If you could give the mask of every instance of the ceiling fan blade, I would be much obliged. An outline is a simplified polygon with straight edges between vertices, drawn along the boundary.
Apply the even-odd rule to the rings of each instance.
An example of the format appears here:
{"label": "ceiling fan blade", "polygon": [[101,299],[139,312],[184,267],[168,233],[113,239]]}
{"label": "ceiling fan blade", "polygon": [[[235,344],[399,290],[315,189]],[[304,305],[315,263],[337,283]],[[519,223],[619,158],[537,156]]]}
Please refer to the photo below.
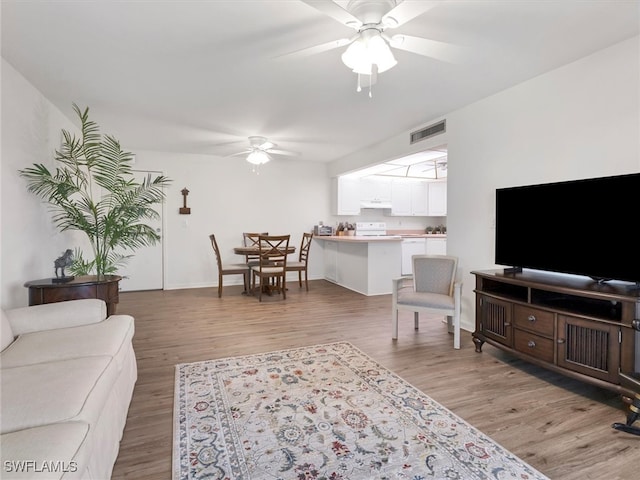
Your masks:
{"label": "ceiling fan blade", "polygon": [[394,28],[402,25],[421,15],[434,7],[439,5],[443,0],[421,1],[404,0],[382,17],[382,22],[386,28]]}
{"label": "ceiling fan blade", "polygon": [[291,156],[299,156],[300,154],[296,152],[274,149],[269,149],[268,152],[270,154],[280,155]]}
{"label": "ceiling fan blade", "polygon": [[311,56],[320,53],[344,46],[345,46],[353,42],[357,36],[357,35],[349,39],[345,38],[337,40],[330,41],[325,43],[302,49],[280,55],[275,58],[299,58]]}
{"label": "ceiling fan blade", "polygon": [[428,57],[441,61],[454,64],[461,63],[465,56],[465,50],[461,47],[447,43],[408,35],[398,34],[391,37],[390,42],[392,47]]}
{"label": "ceiling fan blade", "polygon": [[244,151],[243,151],[228,155],[226,156],[229,157],[238,156],[247,155],[253,151],[251,150],[246,150]]}
{"label": "ceiling fan blade", "polygon": [[333,1],[331,0],[300,0],[319,11],[333,18],[346,26],[353,28],[357,30],[362,26],[362,22],[346,10]]}
{"label": "ceiling fan blade", "polygon": [[277,145],[269,141],[266,141],[260,145],[257,146],[257,148],[264,151],[269,150],[277,146]]}

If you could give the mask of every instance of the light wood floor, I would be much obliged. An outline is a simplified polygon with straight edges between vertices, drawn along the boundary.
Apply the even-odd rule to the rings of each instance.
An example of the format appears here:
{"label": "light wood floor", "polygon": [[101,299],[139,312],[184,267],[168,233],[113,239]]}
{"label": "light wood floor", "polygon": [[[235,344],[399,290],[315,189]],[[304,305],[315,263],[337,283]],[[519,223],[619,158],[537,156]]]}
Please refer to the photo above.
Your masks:
{"label": "light wood floor", "polygon": [[134,342],[139,373],[113,479],[170,480],[171,474],[174,364],[339,341],[348,341],[458,415],[552,479],[630,480],[640,478],[640,437],[618,432],[609,426],[614,422],[623,422],[626,414],[618,397],[614,394],[522,362],[488,345],[484,346],[482,354],[475,353],[470,332],[463,332],[461,350],[452,349],[452,338],[439,318],[422,319],[420,331],[414,331],[411,313],[401,313],[399,340],[391,341],[390,296],[366,297],[323,281],[311,281],[309,293],[290,283],[286,301],[266,296],[260,304],[256,298],[242,295],[239,286],[226,287],[220,300],[214,288],[121,293],[117,312],[134,315],[136,323]]}

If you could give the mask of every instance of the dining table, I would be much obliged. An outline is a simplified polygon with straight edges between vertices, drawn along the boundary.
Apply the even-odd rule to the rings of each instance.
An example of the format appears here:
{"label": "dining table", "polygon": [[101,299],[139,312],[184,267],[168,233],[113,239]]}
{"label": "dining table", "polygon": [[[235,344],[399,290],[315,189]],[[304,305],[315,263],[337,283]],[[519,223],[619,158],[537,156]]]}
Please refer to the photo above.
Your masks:
{"label": "dining table", "polygon": [[[234,247],[234,253],[240,255],[253,255],[251,256],[259,255],[260,251],[258,246],[254,245],[250,246],[242,246]],[[289,245],[286,250],[287,254],[295,253],[297,247]]]}
{"label": "dining table", "polygon": [[[248,256],[258,256],[260,252],[259,245],[253,245],[249,246],[240,246],[234,247],[234,254],[242,255],[248,258]],[[263,292],[269,295],[273,294],[272,293],[273,285],[266,284],[262,286]],[[289,245],[286,250],[287,254],[295,253],[297,247]]]}

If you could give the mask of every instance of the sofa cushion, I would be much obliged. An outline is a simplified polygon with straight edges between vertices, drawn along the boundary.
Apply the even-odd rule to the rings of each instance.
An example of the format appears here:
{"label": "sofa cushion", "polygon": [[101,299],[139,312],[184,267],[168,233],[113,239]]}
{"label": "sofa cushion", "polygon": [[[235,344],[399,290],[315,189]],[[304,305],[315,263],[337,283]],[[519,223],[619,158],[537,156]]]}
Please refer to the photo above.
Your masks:
{"label": "sofa cushion", "polygon": [[3,351],[6,347],[12,343],[14,339],[14,335],[11,326],[7,317],[4,311],[0,309],[0,351]]}
{"label": "sofa cushion", "polygon": [[127,315],[114,315],[101,322],[88,325],[29,333],[21,335],[5,350],[0,353],[0,365],[4,368],[16,367],[61,360],[92,356],[113,356],[117,362],[118,370],[122,369],[122,357],[119,353],[132,339],[134,331],[134,323],[133,318]]}
{"label": "sofa cushion", "polygon": [[10,321],[14,335],[18,335],[36,331],[71,327],[99,322],[107,318],[105,301],[94,299],[81,299],[9,309],[5,313]]}
{"label": "sofa cushion", "polygon": [[1,441],[2,479],[25,479],[29,478],[48,479],[69,479],[82,478],[85,472],[90,453],[88,437],[90,432],[89,425],[83,422],[67,422],[22,430],[15,432],[2,434]]}
{"label": "sofa cushion", "polygon": [[0,382],[2,394],[1,416],[0,423],[2,433],[53,423],[74,420],[85,421],[90,424],[95,424],[118,375],[118,368],[110,356],[95,356],[9,368],[3,368]]}

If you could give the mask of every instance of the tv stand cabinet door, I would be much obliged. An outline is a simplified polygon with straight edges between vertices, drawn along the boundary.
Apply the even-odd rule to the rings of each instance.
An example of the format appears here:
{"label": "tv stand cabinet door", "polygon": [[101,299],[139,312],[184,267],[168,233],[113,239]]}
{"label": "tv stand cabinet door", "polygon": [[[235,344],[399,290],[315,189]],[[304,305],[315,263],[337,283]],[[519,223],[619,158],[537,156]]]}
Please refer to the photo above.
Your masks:
{"label": "tv stand cabinet door", "polygon": [[480,306],[477,330],[484,336],[508,347],[513,347],[513,329],[512,325],[513,309],[513,303],[486,296],[480,296]]}
{"label": "tv stand cabinet door", "polygon": [[615,384],[619,383],[618,374],[620,363],[620,345],[619,340],[620,330],[619,326],[562,315],[558,315],[557,362],[558,366]]}

